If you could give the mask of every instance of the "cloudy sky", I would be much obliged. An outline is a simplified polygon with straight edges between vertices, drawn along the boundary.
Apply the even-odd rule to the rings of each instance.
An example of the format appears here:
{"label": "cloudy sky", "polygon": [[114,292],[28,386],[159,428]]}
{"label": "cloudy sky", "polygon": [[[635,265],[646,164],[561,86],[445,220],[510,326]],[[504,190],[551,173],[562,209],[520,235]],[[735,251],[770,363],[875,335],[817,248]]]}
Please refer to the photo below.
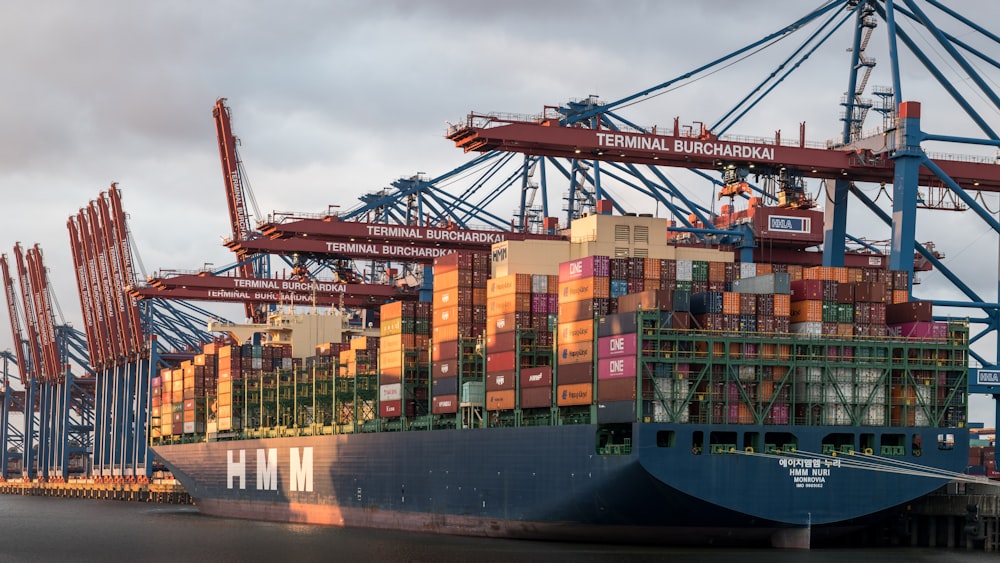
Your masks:
{"label": "cloudy sky", "polygon": [[[609,102],[672,79],[786,26],[822,3],[818,0],[664,2],[638,1],[616,4],[588,0],[537,2],[378,1],[202,2],[59,1],[31,3],[0,0],[0,188],[5,197],[0,249],[9,254],[15,242],[41,245],[64,320],[82,326],[65,221],[115,181],[120,187],[144,273],[231,263],[232,257],[220,244],[229,227],[211,110],[217,97],[227,97],[255,198],[263,215],[275,211],[320,212],[330,205],[353,206],[359,196],[419,172],[440,176],[470,159],[443,137],[446,121],[456,122],[471,111],[534,114],[546,106],[595,95]],[[807,139],[818,142],[840,135],[840,100],[846,90],[852,30],[844,26],[729,132],[743,135],[797,137],[800,122],[807,122]],[[715,73],[620,111],[640,125],[715,122],[819,27],[812,23],[782,42]],[[996,300],[997,236],[968,212],[921,211],[918,240],[934,240],[949,266],[986,299]],[[903,97],[924,102],[924,130],[962,136],[982,136],[912,57],[903,55]],[[1000,126],[997,108],[971,90],[969,77],[953,62],[943,63],[944,49],[900,17],[901,24],[993,126]],[[869,85],[890,86],[885,24],[877,28],[867,52],[879,62]],[[989,53],[998,47],[920,0],[919,5],[941,26]],[[1000,17],[987,0],[962,2],[962,9],[990,31],[1000,31]],[[853,209],[848,223],[853,232],[878,240],[890,235],[863,210]],[[711,186],[687,172],[669,171],[670,178],[690,188],[692,199],[711,206]],[[956,294],[932,271],[914,293],[919,297],[952,298]],[[974,418],[993,422],[992,401],[974,401]],[[647,211],[649,204],[626,193],[616,193],[629,209]],[[994,149],[947,146],[945,152],[993,155]],[[998,72],[976,59],[975,65],[995,88]],[[0,323],[0,349],[11,346],[7,320]],[[507,217],[514,207],[501,202],[492,212]],[[985,201],[996,212],[997,196],[987,193]],[[865,186],[874,198],[879,186]]]}

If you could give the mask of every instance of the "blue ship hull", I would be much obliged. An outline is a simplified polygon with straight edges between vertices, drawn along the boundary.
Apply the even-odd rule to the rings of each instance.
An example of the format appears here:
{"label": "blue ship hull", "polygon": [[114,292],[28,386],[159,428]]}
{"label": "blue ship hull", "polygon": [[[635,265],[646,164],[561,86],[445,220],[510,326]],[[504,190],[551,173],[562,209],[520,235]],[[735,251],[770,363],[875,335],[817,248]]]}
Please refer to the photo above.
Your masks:
{"label": "blue ship hull", "polygon": [[[916,474],[917,466],[959,473],[966,467],[968,438],[962,429],[819,426],[788,427],[638,423],[616,426],[630,431],[630,444],[601,448],[602,425],[584,425],[342,434],[164,445],[153,448],[206,514],[267,520],[498,537],[625,542],[744,544],[764,541],[779,546],[808,547],[811,535],[849,531],[863,526],[867,518],[941,488],[948,478]],[[849,467],[854,461],[881,459],[859,455],[816,456],[830,434],[872,435],[877,441],[890,430],[923,447],[907,448],[898,461],[914,464],[909,471],[884,472]],[[729,432],[740,436],[794,431],[799,450],[775,456],[735,449],[698,452],[691,447],[693,438]],[[942,432],[954,435],[954,447],[937,447]]]}

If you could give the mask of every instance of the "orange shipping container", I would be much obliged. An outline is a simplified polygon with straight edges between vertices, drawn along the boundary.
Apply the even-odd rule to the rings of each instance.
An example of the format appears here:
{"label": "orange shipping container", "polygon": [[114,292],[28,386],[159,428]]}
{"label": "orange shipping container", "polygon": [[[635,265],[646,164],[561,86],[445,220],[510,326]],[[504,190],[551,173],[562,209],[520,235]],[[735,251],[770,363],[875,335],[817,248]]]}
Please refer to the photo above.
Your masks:
{"label": "orange shipping container", "polygon": [[396,319],[402,317],[402,301],[395,301],[389,303],[383,304],[380,309],[380,317],[383,322],[387,319]]}
{"label": "orange shipping container", "polygon": [[610,282],[609,278],[603,277],[589,277],[567,282],[560,282],[558,295],[560,302],[568,302],[599,298],[610,298]]}
{"label": "orange shipping container", "polygon": [[[459,328],[458,324],[452,324],[441,326],[436,325],[433,328],[433,338],[435,342],[453,341],[458,339],[459,335]],[[343,358],[343,353],[340,357]]]}
{"label": "orange shipping container", "polygon": [[804,300],[790,303],[790,312],[791,322],[823,322],[823,302],[818,300]]}
{"label": "orange shipping container", "polygon": [[531,309],[531,293],[526,293],[518,292],[497,296],[488,297],[486,307],[487,315],[492,316],[498,316],[517,312],[530,313]]}
{"label": "orange shipping container", "polygon": [[737,315],[741,313],[741,302],[740,300],[741,294],[732,292],[723,292],[723,307],[722,314],[732,314]]}
{"label": "orange shipping container", "polygon": [[790,295],[786,294],[775,294],[773,297],[774,316],[789,316],[791,313],[791,304]]}
{"label": "orange shipping container", "polygon": [[722,262],[708,262],[708,282],[725,282],[726,272],[726,264]]}
{"label": "orange shipping container", "polygon": [[588,405],[592,403],[593,399],[593,387],[591,383],[560,385],[557,389],[557,406],[567,406]]}
{"label": "orange shipping container", "polygon": [[488,281],[486,289],[486,295],[487,299],[494,297],[509,295],[515,293],[531,293],[531,274],[515,274],[497,277]]}
{"label": "orange shipping container", "polygon": [[578,343],[593,342],[594,334],[594,322],[591,318],[585,320],[558,324],[558,342],[560,346],[569,344]]}
{"label": "orange shipping container", "polygon": [[491,391],[486,393],[486,410],[490,411],[503,410],[511,410],[515,408],[515,401],[516,393],[514,389],[509,390]]}
{"label": "orange shipping container", "polygon": [[588,363],[592,362],[594,358],[593,351],[593,341],[565,344],[560,343],[558,347],[558,354],[557,361],[559,365],[569,364]]}
{"label": "orange shipping container", "polygon": [[909,292],[906,290],[892,290],[892,303],[895,304],[901,303],[905,303],[909,301]]}

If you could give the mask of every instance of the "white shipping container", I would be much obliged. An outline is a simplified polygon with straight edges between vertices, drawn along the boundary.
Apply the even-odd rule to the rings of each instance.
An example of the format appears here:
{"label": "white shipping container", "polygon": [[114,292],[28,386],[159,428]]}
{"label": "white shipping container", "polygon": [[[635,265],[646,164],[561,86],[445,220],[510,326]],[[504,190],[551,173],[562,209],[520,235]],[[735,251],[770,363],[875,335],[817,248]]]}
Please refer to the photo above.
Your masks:
{"label": "white shipping container", "polygon": [[757,265],[754,263],[740,263],[740,278],[744,278],[755,277],[757,274]]}
{"label": "white shipping container", "polygon": [[885,424],[885,418],[886,410],[884,404],[870,404],[864,417],[864,424],[871,426],[880,426]]}
{"label": "white shipping container", "polygon": [[797,373],[797,379],[801,381],[814,382],[821,382],[823,372],[822,368],[816,367],[799,367]]}
{"label": "white shipping container", "polygon": [[824,416],[824,423],[832,425],[847,425],[851,424],[849,412],[843,404],[828,404],[825,409]]}
{"label": "white shipping container", "polygon": [[676,260],[676,277],[677,281],[693,281],[693,262],[690,260],[683,260]]}
{"label": "white shipping container", "polygon": [[401,391],[401,383],[396,383],[392,384],[380,385],[380,401],[386,402],[387,401],[391,401],[400,400],[402,396]]}
{"label": "white shipping container", "polygon": [[813,335],[817,336],[822,335],[822,322],[799,322],[799,323],[790,323],[790,331],[795,334]]}

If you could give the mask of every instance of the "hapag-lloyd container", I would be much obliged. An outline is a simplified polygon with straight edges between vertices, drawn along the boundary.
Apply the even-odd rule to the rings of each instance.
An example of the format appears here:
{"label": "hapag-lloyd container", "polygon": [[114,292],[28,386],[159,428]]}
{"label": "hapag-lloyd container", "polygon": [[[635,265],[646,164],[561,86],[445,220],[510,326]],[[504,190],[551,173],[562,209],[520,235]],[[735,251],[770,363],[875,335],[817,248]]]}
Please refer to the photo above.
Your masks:
{"label": "hapag-lloyd container", "polygon": [[486,411],[505,410],[510,410],[515,408],[516,404],[516,391],[513,389],[506,390],[490,391],[485,394]]}
{"label": "hapag-lloyd container", "polygon": [[584,342],[565,344],[559,343],[557,354],[559,364],[591,363],[593,359],[594,344],[592,340]]}
{"label": "hapag-lloyd container", "polygon": [[597,354],[598,359],[625,356],[631,356],[635,357],[637,350],[637,333],[628,333],[619,335],[607,336],[599,338]]}
{"label": "hapag-lloyd container", "polygon": [[589,383],[559,385],[557,389],[557,406],[569,406],[588,405],[593,402],[593,386]]}
{"label": "hapag-lloyd container", "polygon": [[560,282],[558,294],[560,302],[578,301],[591,299],[606,298],[610,298],[610,282],[609,278],[599,277],[590,277],[564,282]]}
{"label": "hapag-lloyd container", "polygon": [[588,320],[576,321],[567,323],[563,322],[558,325],[558,339],[560,345],[581,342],[592,342],[594,337],[594,324],[593,320],[587,319]]}
{"label": "hapag-lloyd container", "polygon": [[621,378],[635,378],[637,370],[637,360],[634,355],[615,358],[606,358],[597,360],[598,380]]}

